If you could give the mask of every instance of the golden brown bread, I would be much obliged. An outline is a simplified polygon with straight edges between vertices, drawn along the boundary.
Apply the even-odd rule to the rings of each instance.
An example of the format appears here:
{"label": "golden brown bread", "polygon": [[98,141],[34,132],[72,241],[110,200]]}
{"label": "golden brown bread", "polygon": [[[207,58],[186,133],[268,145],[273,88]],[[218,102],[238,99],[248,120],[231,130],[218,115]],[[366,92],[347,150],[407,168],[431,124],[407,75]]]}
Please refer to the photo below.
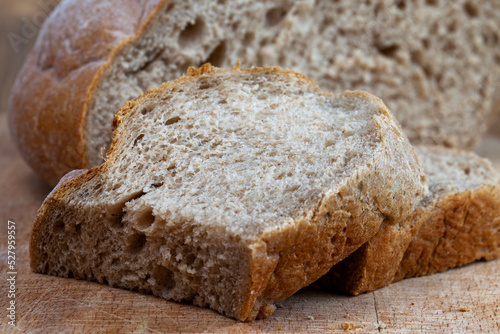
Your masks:
{"label": "golden brown bread", "polygon": [[205,65],[172,83],[168,83],[128,103],[115,115],[114,141],[104,164],[87,171],[80,171],[68,176],[43,203],[33,227],[30,247],[31,265],[33,271],[66,277],[76,277],[149,293],[168,299],[193,301],[196,305],[207,306],[236,319],[249,320],[270,315],[274,309],[274,302],[285,298],[315,280],[373,236],[384,223],[397,223],[410,213],[427,193],[426,178],[408,141],[397,123],[380,100],[364,92],[347,92],[339,96],[321,91],[311,81],[296,73],[276,68],[258,68],[227,71]]}

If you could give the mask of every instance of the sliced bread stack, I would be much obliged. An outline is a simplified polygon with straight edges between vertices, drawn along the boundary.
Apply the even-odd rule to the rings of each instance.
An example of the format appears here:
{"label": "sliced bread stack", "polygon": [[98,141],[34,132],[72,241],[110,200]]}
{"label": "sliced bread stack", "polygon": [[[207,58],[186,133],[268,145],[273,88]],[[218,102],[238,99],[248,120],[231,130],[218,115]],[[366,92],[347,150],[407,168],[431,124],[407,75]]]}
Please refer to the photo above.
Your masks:
{"label": "sliced bread stack", "polygon": [[357,2],[350,1],[242,0],[227,1],[175,0],[114,1],[108,0],[65,0],[53,13],[42,29],[33,51],[19,75],[11,96],[10,115],[12,132],[24,157],[36,172],[53,186],[66,173],[73,169],[93,167],[102,163],[101,151],[109,149],[111,141],[111,124],[114,114],[123,104],[148,90],[183,75],[187,68],[209,62],[220,67],[232,67],[239,58],[245,66],[280,66],[301,72],[316,81],[324,89],[338,93],[348,90],[366,90],[383,99],[394,113],[412,142],[470,148],[478,141],[490,122],[500,70],[500,0],[414,1],[377,0]]}
{"label": "sliced bread stack", "polygon": [[350,92],[337,96],[321,91],[315,84],[299,74],[275,68],[221,70],[205,65],[126,104],[116,115],[114,121],[114,140],[103,164],[90,170],[75,171],[67,175],[47,198],[38,213],[33,229],[30,248],[31,266],[34,271],[64,277],[74,277],[153,294],[166,299],[191,301],[198,306],[206,306],[233,318],[246,321],[269,316],[274,310],[274,302],[285,299],[299,289],[313,282],[375,235],[381,226],[400,224],[428,194],[427,181],[416,155],[398,124],[380,100],[364,92]]}
{"label": "sliced bread stack", "polygon": [[415,212],[399,225],[383,225],[378,234],[346,259],[333,267],[329,274],[322,278],[322,283],[325,287],[338,289],[354,295],[374,290],[405,278],[428,275],[464,265],[479,260],[490,260],[500,256],[500,179],[489,161],[480,158],[473,153],[439,147],[418,147],[416,151],[428,178],[431,195],[422,202]]}

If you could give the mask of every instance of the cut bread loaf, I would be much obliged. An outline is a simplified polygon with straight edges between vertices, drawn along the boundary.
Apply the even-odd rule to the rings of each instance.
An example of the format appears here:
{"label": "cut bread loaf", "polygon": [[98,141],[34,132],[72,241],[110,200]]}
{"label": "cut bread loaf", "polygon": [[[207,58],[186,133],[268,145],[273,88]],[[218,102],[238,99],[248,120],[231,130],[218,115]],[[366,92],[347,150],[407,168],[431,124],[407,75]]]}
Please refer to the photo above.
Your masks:
{"label": "cut bread loaf", "polygon": [[78,171],[68,175],[48,197],[40,209],[32,233],[30,249],[32,269],[37,272],[67,277],[77,277],[128,289],[151,293],[167,299],[192,301],[196,305],[207,306],[235,319],[250,320],[272,314],[274,301],[283,299],[322,276],[335,264],[347,256],[373,236],[383,223],[398,222],[410,214],[427,193],[426,178],[413,150],[397,123],[380,100],[364,92],[350,92],[337,96],[319,90],[315,84],[299,74],[275,68],[221,70],[206,65],[171,83],[166,84],[128,103],[116,114],[113,144],[103,164],[87,171]]}
{"label": "cut bread loaf", "polygon": [[207,61],[218,67],[233,66],[239,58],[244,66],[280,66],[301,72],[318,83],[321,88],[338,93],[348,90],[366,90],[386,101],[412,142],[461,147],[472,147],[485,131],[493,110],[494,79],[500,77],[500,2],[495,0],[477,1],[409,1],[375,0],[355,4],[351,1],[282,1],[214,1],[173,0],[125,1],[119,5],[109,0],[64,0],[45,23],[31,55],[19,75],[11,96],[10,115],[12,132],[25,159],[46,180],[53,185],[66,173],[72,169],[93,167],[101,163],[101,150],[107,151],[111,141],[111,121],[115,111],[142,92],[179,77],[190,66],[199,66]]}
{"label": "cut bread loaf", "polygon": [[405,222],[398,225],[383,225],[376,236],[343,261],[333,267],[323,280],[324,285],[355,295],[375,290],[396,281],[409,277],[428,275],[470,263],[481,259],[490,260],[500,256],[500,181],[496,172],[488,161],[480,158],[473,153],[438,147],[417,147],[417,154],[428,177],[431,194]]}

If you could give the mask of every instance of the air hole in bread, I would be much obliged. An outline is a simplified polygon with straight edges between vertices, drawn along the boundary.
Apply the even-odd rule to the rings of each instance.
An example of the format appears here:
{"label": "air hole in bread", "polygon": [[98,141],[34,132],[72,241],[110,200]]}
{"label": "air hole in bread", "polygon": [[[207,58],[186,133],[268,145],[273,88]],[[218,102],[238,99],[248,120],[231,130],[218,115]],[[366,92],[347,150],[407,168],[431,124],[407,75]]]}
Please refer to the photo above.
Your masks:
{"label": "air hole in bread", "polygon": [[469,175],[471,171],[470,167],[466,167],[464,170],[464,173],[467,175]]}
{"label": "air hole in bread", "polygon": [[159,266],[154,269],[154,270],[152,274],[152,277],[155,281],[157,286],[161,287],[166,290],[170,290],[174,288],[175,286],[174,276],[172,271],[167,268],[163,266]]}
{"label": "air hole in bread", "polygon": [[176,123],[180,121],[182,119],[178,116],[174,116],[176,117],[173,117],[169,119],[165,122],[165,125],[171,125]]}
{"label": "air hole in bread", "polygon": [[433,71],[430,65],[426,64],[423,53],[421,50],[411,51],[410,55],[412,63],[413,63],[421,68],[427,77],[431,77],[433,73]]}
{"label": "air hole in bread", "polygon": [[495,55],[495,57],[494,58],[496,63],[499,64],[500,64],[500,53],[499,55]]}
{"label": "air hole in bread", "polygon": [[112,213],[110,216],[110,224],[112,228],[122,228],[123,226],[123,219],[124,213],[123,209],[120,209],[120,211],[115,213]]}
{"label": "air hole in bread", "polygon": [[498,44],[499,42],[499,36],[498,32],[490,32],[486,33],[483,33],[482,35],[483,41],[485,45],[494,46]]}
{"label": "air hole in bread", "polygon": [[69,246],[65,243],[61,243],[60,245],[61,249],[61,253],[64,254],[70,253],[69,252]]}
{"label": "air hole in bread", "polygon": [[171,11],[174,7],[174,3],[170,3],[170,5],[169,3],[165,10],[165,12],[167,12]]}
{"label": "air hole in bread", "polygon": [[389,58],[393,58],[396,54],[399,48],[399,45],[393,44],[386,46],[376,46],[377,50],[384,56]]}
{"label": "air hole in bread", "polygon": [[[376,17],[377,16],[378,16],[380,12],[383,12],[384,10],[384,4],[379,2],[380,3],[376,3],[373,9],[373,11]],[[341,14],[339,11],[337,14]]]}
{"label": "air hole in bread", "polygon": [[266,13],[265,20],[265,24],[268,26],[273,26],[277,25],[283,20],[287,13],[287,10],[284,8],[279,7],[271,9]]}
{"label": "air hole in bread", "polygon": [[140,228],[144,229],[149,228],[153,224],[155,220],[155,216],[153,215],[153,211],[152,207],[147,207],[137,218],[137,223]]}
{"label": "air hole in bread", "polygon": [[426,4],[429,6],[436,6],[438,4],[438,0],[426,0]]}
{"label": "air hole in bread", "polygon": [[217,67],[223,67],[226,59],[227,57],[226,43],[227,42],[223,41],[215,48],[207,59],[207,62]]}
{"label": "air hole in bread", "polygon": [[396,6],[399,10],[404,11],[406,8],[406,0],[396,0],[396,3],[395,1]]}
{"label": "air hole in bread", "polygon": [[454,41],[453,40],[449,40],[444,44],[443,48],[443,52],[444,51],[447,53],[452,53],[457,48]]}
{"label": "air hole in bread", "polygon": [[132,253],[137,253],[141,251],[144,247],[146,243],[147,239],[146,240],[146,235],[142,233],[135,233],[128,237],[127,242],[128,246],[127,247],[127,252]]}
{"label": "air hole in bread", "polygon": [[196,260],[196,256],[194,254],[190,253],[191,254],[187,254],[187,256],[185,258],[185,264],[188,266],[193,266]]}
{"label": "air hole in bread", "polygon": [[244,46],[248,46],[253,43],[253,42],[255,39],[255,33],[251,31],[246,33],[243,40],[243,44]]}
{"label": "air hole in bread", "polygon": [[473,3],[469,1],[464,4],[464,10],[469,17],[477,17],[479,13],[479,10],[477,6]]}
{"label": "air hole in bread", "polygon": [[206,30],[206,24],[202,18],[197,18],[194,23],[189,23],[185,28],[180,34],[179,39],[179,44],[183,47],[189,46],[194,44],[201,40]]}
{"label": "air hole in bread", "polygon": [[141,110],[141,114],[144,115],[145,115],[152,111],[153,107],[151,106],[147,106],[145,107]]}
{"label": "air hole in bread", "polygon": [[159,187],[163,186],[164,183],[160,181],[161,182],[156,182],[151,184],[151,188],[161,188]]}
{"label": "air hole in bread", "polygon": [[63,233],[65,228],[65,222],[62,220],[57,220],[54,225],[53,228],[54,233],[57,234]]}
{"label": "air hole in bread", "polygon": [[363,192],[364,185],[362,181],[358,184],[357,190],[358,188],[358,192],[361,192],[359,193]]}
{"label": "air hole in bread", "polygon": [[136,146],[140,140],[141,141],[144,137],[144,134],[140,134],[135,140],[133,146]]}

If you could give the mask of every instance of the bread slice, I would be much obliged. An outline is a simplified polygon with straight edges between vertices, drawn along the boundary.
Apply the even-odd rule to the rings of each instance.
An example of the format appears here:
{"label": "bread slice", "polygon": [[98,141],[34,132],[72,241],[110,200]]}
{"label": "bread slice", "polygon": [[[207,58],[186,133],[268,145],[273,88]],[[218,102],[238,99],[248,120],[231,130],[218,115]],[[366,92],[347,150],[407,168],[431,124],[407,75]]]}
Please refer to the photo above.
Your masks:
{"label": "bread slice", "polygon": [[282,300],[326,273],[330,267],[347,256],[373,236],[384,222],[399,221],[412,212],[427,192],[426,178],[413,150],[397,123],[380,100],[364,92],[350,92],[337,96],[319,90],[315,84],[299,74],[277,68],[265,68],[222,70],[205,65],[172,83],[168,83],[125,105],[115,116],[114,141],[104,164],[90,170],[71,173],[45,201],[39,212],[33,229],[30,249],[32,269],[37,272],[67,277],[76,277],[156,295],[167,299],[192,301],[195,305],[206,306],[239,320],[251,320],[273,313],[273,301]]}
{"label": "bread slice", "polygon": [[470,263],[481,259],[490,260],[500,256],[500,181],[490,162],[473,153],[437,147],[422,147],[416,149],[417,154],[428,177],[431,195],[422,202],[420,206],[404,223],[397,225],[383,225],[377,235],[342,262],[334,266],[323,282],[325,286],[338,289],[354,295],[375,290],[396,281],[409,277],[428,275]]}
{"label": "bread slice", "polygon": [[281,66],[303,73],[327,90],[340,93],[346,90],[365,90],[381,98],[394,113],[412,142],[462,147],[472,147],[485,131],[492,111],[495,78],[500,77],[500,49],[498,45],[500,26],[500,2],[495,0],[477,1],[395,1],[377,0],[354,3],[350,1],[241,0],[229,1],[159,0],[139,1],[126,0],[119,6],[112,0],[64,0],[46,22],[33,51],[19,75],[12,93],[10,108],[12,132],[25,159],[46,180],[53,185],[66,173],[73,169],[93,167],[102,163],[101,150],[107,151],[111,142],[111,124],[114,112],[127,102],[145,91],[177,78],[186,72],[187,68],[209,62],[218,67],[232,67],[239,58],[245,66]]}

